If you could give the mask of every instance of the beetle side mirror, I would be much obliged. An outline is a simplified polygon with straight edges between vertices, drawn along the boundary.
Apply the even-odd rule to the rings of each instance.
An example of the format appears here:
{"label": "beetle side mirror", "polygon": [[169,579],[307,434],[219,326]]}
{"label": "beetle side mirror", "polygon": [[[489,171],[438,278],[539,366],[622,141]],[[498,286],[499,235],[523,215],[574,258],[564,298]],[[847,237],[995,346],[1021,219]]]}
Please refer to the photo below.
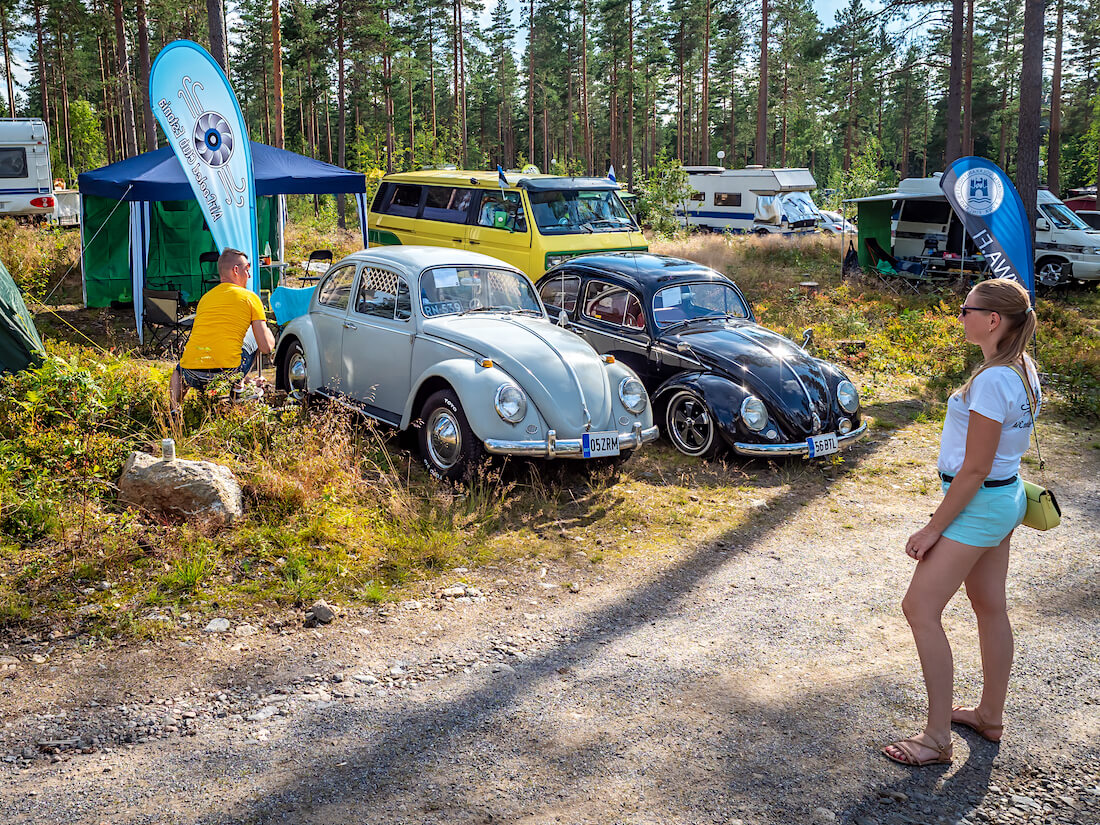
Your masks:
{"label": "beetle side mirror", "polygon": [[690,355],[692,352],[690,345],[683,341],[679,341],[676,348],[678,353],[682,354],[686,354]]}
{"label": "beetle side mirror", "polygon": [[813,342],[813,332],[812,328],[808,328],[804,330],[801,346],[804,350],[808,348]]}
{"label": "beetle side mirror", "polygon": [[558,325],[564,328],[569,326],[569,317],[567,312],[564,309],[560,310],[558,315],[557,320]]}

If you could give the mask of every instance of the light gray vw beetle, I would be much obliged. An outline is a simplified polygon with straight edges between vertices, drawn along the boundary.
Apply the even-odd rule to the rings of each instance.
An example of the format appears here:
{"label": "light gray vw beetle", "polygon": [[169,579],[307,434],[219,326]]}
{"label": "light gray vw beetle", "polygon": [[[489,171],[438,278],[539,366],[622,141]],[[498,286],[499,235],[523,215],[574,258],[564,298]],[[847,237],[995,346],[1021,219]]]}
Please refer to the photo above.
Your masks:
{"label": "light gray vw beetle", "polygon": [[324,395],[398,429],[418,426],[420,452],[428,469],[441,478],[458,479],[474,469],[485,453],[550,458],[596,458],[620,455],[658,437],[646,391],[634,372],[611,357],[598,355],[582,338],[551,323],[531,283],[521,272],[496,259],[468,251],[435,247],[387,246],[356,252],[333,265],[314,290],[307,312],[286,324],[276,350],[277,386],[292,393]]}

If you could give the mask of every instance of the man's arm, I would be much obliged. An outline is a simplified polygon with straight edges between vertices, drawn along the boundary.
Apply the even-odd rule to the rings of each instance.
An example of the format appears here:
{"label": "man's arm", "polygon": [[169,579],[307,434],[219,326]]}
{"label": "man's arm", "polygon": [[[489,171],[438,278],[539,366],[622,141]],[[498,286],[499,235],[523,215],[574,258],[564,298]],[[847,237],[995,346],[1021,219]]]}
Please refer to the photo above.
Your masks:
{"label": "man's arm", "polygon": [[259,350],[263,353],[268,354],[273,351],[275,343],[275,339],[265,320],[253,320],[251,325]]}

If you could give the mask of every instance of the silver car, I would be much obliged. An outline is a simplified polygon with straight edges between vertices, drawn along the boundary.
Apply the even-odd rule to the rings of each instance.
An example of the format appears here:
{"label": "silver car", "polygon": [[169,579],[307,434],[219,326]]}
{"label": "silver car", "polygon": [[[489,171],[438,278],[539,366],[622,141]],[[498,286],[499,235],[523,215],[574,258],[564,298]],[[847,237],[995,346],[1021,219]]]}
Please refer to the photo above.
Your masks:
{"label": "silver car", "polygon": [[612,357],[598,355],[580,336],[552,324],[531,283],[520,271],[496,259],[468,251],[435,247],[391,246],[359,251],[336,263],[317,285],[306,313],[288,322],[276,348],[277,385],[291,393],[326,396],[400,430],[417,427],[420,454],[431,473],[447,480],[469,475],[486,454],[585,459],[617,456],[658,438],[648,396],[635,373]]}

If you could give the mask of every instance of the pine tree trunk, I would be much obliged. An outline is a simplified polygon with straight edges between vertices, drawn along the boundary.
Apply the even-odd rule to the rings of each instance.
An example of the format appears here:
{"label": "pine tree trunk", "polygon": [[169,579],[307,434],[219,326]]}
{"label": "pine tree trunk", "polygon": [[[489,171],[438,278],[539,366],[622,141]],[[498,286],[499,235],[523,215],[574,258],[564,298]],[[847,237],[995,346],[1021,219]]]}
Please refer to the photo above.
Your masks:
{"label": "pine tree trunk", "polygon": [[974,0],[967,0],[966,17],[965,50],[966,57],[963,96],[963,108],[964,112],[961,154],[969,155],[973,153],[973,107],[972,96],[974,52]]}
{"label": "pine tree trunk", "polygon": [[[781,167],[787,168],[788,115],[789,77],[789,63],[784,56],[783,79],[782,106],[782,133],[781,156]],[[880,131],[881,129],[881,103],[880,105]]]}
{"label": "pine tree trunk", "polygon": [[[116,158],[116,147],[118,143],[114,130],[114,122],[109,99],[107,79],[108,74],[106,50],[101,37],[97,36],[97,45],[101,78],[102,110],[108,163],[114,163]],[[59,27],[56,40],[57,44],[58,64],[61,70],[61,80],[58,87],[62,89],[62,98],[64,94],[64,76],[62,47]],[[67,125],[63,128],[66,146],[68,142],[68,130]]]}
{"label": "pine tree trunk", "polygon": [[686,160],[684,101],[684,49],[685,27],[682,17],[679,24],[678,51],[678,81],[677,104],[677,155],[681,162]]}
{"label": "pine tree trunk", "polygon": [[593,175],[593,157],[591,128],[589,116],[587,66],[587,0],[582,0],[582,49],[581,62],[582,72],[581,85],[583,129],[585,168],[587,175]]}
{"label": "pine tree trunk", "polygon": [[911,129],[910,119],[908,115],[911,111],[910,91],[911,83],[911,66],[906,68],[904,94],[904,111],[907,115],[903,119],[902,146],[899,167],[899,177],[903,179],[909,176],[910,133]]}
{"label": "pine tree trunk", "polygon": [[705,18],[703,52],[702,82],[700,116],[701,133],[700,138],[700,157],[702,164],[707,165],[710,161],[709,101],[710,30],[711,16],[711,0],[705,0]]}
{"label": "pine tree trunk", "polygon": [[3,47],[4,69],[6,81],[9,116],[15,119],[15,96],[11,65],[10,41],[7,23],[7,8],[5,4],[6,0],[0,0],[0,36],[3,40]]}
{"label": "pine tree trunk", "polygon": [[628,189],[633,190],[634,182],[633,176],[635,103],[634,96],[634,76],[635,72],[633,59],[634,49],[634,15],[633,0],[628,0],[628,87],[627,116],[627,142],[626,161],[627,183]]}
{"label": "pine tree trunk", "polygon": [[281,27],[280,0],[272,0],[272,42],[274,102],[275,116],[275,128],[274,147],[281,149],[285,148],[283,81],[281,54]]}
{"label": "pine tree trunk", "polygon": [[767,166],[767,131],[768,109],[768,0],[762,0],[762,23],[760,45],[760,57],[759,82],[757,108],[757,121],[756,144],[754,163],[763,166]]}
{"label": "pine tree trunk", "polygon": [[42,110],[42,116],[47,126],[47,134],[52,136],[55,120],[50,117],[50,104],[45,62],[44,41],[42,29],[41,6],[40,0],[35,0],[34,4],[35,20],[35,33],[36,37],[39,78],[39,87]]}
{"label": "pine tree trunk", "polygon": [[1048,172],[1047,185],[1057,197],[1060,190],[1061,119],[1062,56],[1063,44],[1064,0],[1057,0],[1057,16],[1051,93],[1050,116],[1050,127],[1047,158],[1047,168]]}
{"label": "pine tree trunk", "polygon": [[1010,33],[1009,28],[1006,24],[1005,35],[1001,53],[1006,56],[1005,61],[1005,68],[1002,78],[1001,86],[1002,90],[1000,108],[999,166],[1005,170],[1007,153],[1008,93],[1009,82],[1007,57],[1010,46]]}
{"label": "pine tree trunk", "polygon": [[428,27],[429,84],[430,93],[432,140],[433,151],[437,144],[437,115],[434,60],[434,9],[429,4]]}
{"label": "pine tree trunk", "polygon": [[225,29],[224,8],[221,0],[206,0],[210,53],[221,67],[223,71],[227,71],[228,63],[225,37],[224,33]]}
{"label": "pine tree trunk", "polygon": [[390,18],[388,7],[384,12],[384,19],[386,31],[386,38],[382,53],[383,69],[384,115],[386,127],[386,173],[393,173],[395,147],[394,124],[394,107],[392,95],[392,64],[390,54]]}
{"label": "pine tree trunk", "polygon": [[152,113],[149,91],[150,67],[150,52],[145,0],[137,0],[136,4],[139,54],[139,93],[141,97],[144,139],[146,150],[151,151],[156,149],[158,143],[156,122]]}
{"label": "pine tree trunk", "polygon": [[1018,190],[1028,217],[1028,226],[1033,239],[1037,208],[1038,178],[1038,159],[1040,144],[1040,129],[1042,94],[1042,75],[1044,28],[1044,0],[1024,0],[1023,52],[1022,57],[1016,179]]}
{"label": "pine tree trunk", "polygon": [[529,0],[529,26],[528,49],[529,62],[528,87],[528,152],[529,162],[534,163],[535,159],[535,139],[534,134],[535,126],[534,103],[534,86],[535,82],[534,65],[534,44],[535,40],[534,23],[534,0]]}
{"label": "pine tree trunk", "polygon": [[460,125],[461,148],[460,149],[463,169],[468,165],[468,137],[467,114],[465,55],[464,30],[462,16],[462,0],[458,0],[459,48],[460,88],[461,92]]}
{"label": "pine tree trunk", "polygon": [[962,148],[961,143],[962,73],[963,29],[963,0],[953,0],[952,11],[951,55],[947,108],[944,168],[961,155]]}
{"label": "pine tree trunk", "polygon": [[[337,0],[337,166],[346,167],[346,119],[345,74],[345,21],[343,11],[343,0]],[[340,229],[346,229],[346,196],[342,193],[337,196],[337,209],[338,225]],[[433,91],[433,109],[434,107],[434,89]]]}
{"label": "pine tree trunk", "polygon": [[260,49],[263,80],[264,118],[264,142],[271,146],[272,138],[272,131],[270,97],[270,92],[267,66],[266,33],[263,26],[258,26],[257,34],[260,41],[259,45]]}
{"label": "pine tree trunk", "polygon": [[123,143],[127,158],[137,155],[137,147],[135,119],[129,69],[129,62],[124,23],[122,0],[115,0],[114,5],[115,25],[120,103],[122,115]]}
{"label": "pine tree trunk", "polygon": [[[64,143],[66,166],[72,173],[73,169],[73,159],[69,111],[68,80],[65,57],[65,48],[61,31],[62,23],[59,15],[57,23],[58,28],[56,42],[57,46],[58,62],[60,67],[61,111],[61,120],[64,136]],[[107,85],[104,80],[104,92],[106,96]],[[111,112],[108,106],[107,113]]]}

